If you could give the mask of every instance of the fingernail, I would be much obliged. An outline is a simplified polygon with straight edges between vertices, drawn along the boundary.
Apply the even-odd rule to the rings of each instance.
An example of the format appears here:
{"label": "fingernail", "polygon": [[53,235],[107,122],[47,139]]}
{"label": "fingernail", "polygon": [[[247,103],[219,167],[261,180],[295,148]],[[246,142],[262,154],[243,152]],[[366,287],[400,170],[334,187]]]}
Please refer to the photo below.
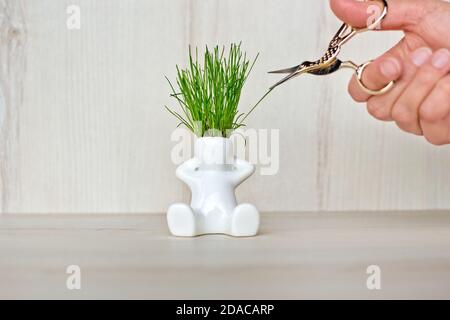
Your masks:
{"label": "fingernail", "polygon": [[432,59],[432,64],[435,68],[440,69],[444,69],[442,68],[446,67],[450,60],[450,54],[449,50],[444,48],[437,51],[434,55]]}
{"label": "fingernail", "polygon": [[422,66],[424,63],[428,61],[432,54],[432,50],[430,48],[426,47],[422,47],[413,52],[411,57],[413,62],[416,66]]}
{"label": "fingernail", "polygon": [[400,69],[400,64],[397,59],[393,58],[386,58],[380,65],[380,70],[383,75],[389,79],[394,79],[397,77],[401,70]]}

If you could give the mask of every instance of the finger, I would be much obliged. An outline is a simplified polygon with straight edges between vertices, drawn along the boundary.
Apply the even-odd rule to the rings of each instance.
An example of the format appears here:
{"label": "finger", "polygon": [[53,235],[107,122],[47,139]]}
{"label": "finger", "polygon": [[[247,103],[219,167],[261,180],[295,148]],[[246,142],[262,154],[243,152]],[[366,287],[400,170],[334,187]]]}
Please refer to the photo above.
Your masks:
{"label": "finger", "polygon": [[413,79],[419,67],[427,62],[432,55],[431,49],[424,47],[418,49],[412,53],[413,60],[404,52],[405,57],[403,59],[403,72],[400,78],[389,92],[383,95],[370,97],[367,104],[368,112],[377,119],[385,121],[392,121],[392,110],[394,105],[408,85]]}
{"label": "finger", "polygon": [[[365,69],[362,78],[362,82],[370,89],[377,90],[381,89],[393,80],[397,80],[401,77],[403,77],[402,73],[405,73],[404,67],[402,62],[409,55],[410,51],[420,47],[424,43],[415,39],[407,41],[403,39],[383,55],[377,59]],[[365,102],[372,97],[361,88],[357,81],[356,76],[354,76],[349,84],[349,92],[355,101],[360,102]],[[400,70],[398,71],[393,68],[390,58],[393,58],[400,66]],[[431,49],[427,49],[430,56],[432,54]],[[383,64],[388,61],[388,65]]]}
{"label": "finger", "polygon": [[438,146],[443,145],[450,144],[450,114],[445,117],[445,118],[433,123],[428,122],[424,121],[421,121],[421,126],[424,133],[424,137],[425,137],[427,141],[434,145]]}
{"label": "finger", "polygon": [[[435,52],[429,61],[421,66],[413,79],[406,88],[396,102],[392,110],[392,118],[402,130],[414,134],[421,135],[422,131],[420,127],[419,118],[419,108],[432,91],[434,87],[450,70],[450,52],[446,49],[442,49]],[[435,101],[438,103],[443,103],[439,101]]]}
{"label": "finger", "polygon": [[[402,70],[402,64],[395,56],[390,53],[386,53],[381,57],[377,59],[372,63],[367,66],[362,75],[362,83],[368,88],[375,91],[383,88],[392,81],[396,80],[401,76]],[[365,102],[372,96],[365,92],[360,86],[355,76],[350,80],[348,91],[355,101],[360,102]]]}
{"label": "finger", "polygon": [[[381,28],[385,30],[404,29],[411,25],[415,25],[425,13],[433,3],[433,1],[413,0],[389,0],[388,3],[389,7],[387,17],[382,21]],[[374,22],[373,16],[375,13],[373,9],[374,5],[381,7],[381,1],[364,1],[364,2],[353,0],[330,0],[330,5],[332,10],[339,19],[355,27],[360,28],[366,27]],[[381,10],[378,10],[380,15]]]}
{"label": "finger", "polygon": [[427,122],[433,123],[441,120],[449,114],[450,114],[450,75],[447,75],[439,81],[430,94],[421,105],[419,114],[421,119]]}

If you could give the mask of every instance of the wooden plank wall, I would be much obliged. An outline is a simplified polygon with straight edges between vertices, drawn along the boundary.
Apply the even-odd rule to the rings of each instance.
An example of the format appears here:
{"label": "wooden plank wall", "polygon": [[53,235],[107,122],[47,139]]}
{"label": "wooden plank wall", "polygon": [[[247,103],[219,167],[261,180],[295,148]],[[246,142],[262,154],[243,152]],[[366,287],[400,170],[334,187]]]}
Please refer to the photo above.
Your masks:
{"label": "wooden plank wall", "polygon": [[[268,70],[291,65],[320,56],[339,25],[325,0],[76,0],[0,0],[0,173],[1,211],[6,213],[77,212],[162,212],[173,202],[190,198],[188,191],[174,176],[175,165],[169,160],[173,145],[170,136],[177,123],[163,109],[163,105],[172,103],[164,76],[174,77],[175,64],[185,64],[188,44],[202,46],[242,41],[247,52],[252,55],[262,54],[241,100],[244,111],[278,78],[266,74]],[[364,106],[355,104],[346,93],[349,70],[328,77],[318,78],[304,76],[275,91],[248,122],[249,127],[280,130],[279,173],[272,176],[256,175],[239,189],[239,200],[254,202],[263,211],[293,211],[432,209],[450,208],[450,148],[429,146],[422,139],[404,134],[392,124],[375,121],[365,112]],[[344,50],[343,55],[360,63],[376,56],[401,39],[399,33],[363,34]],[[67,29],[67,8],[72,5],[80,7],[80,30]]]}

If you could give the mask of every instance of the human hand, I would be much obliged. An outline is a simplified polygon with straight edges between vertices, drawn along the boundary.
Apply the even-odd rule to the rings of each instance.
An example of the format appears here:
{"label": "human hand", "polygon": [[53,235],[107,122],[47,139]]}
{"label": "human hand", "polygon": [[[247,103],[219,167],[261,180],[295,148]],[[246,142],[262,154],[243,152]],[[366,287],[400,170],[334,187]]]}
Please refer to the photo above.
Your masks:
{"label": "human hand", "polygon": [[[396,81],[395,85],[392,90],[382,96],[371,96],[364,92],[357,83],[354,76],[349,84],[349,93],[356,102],[367,102],[368,112],[377,119],[385,121],[395,121],[398,127],[404,131],[418,135],[423,135],[431,143],[437,145],[450,144],[450,3],[442,0],[389,0],[389,10],[388,14],[381,24],[381,30],[400,30],[404,31],[404,37],[400,42],[377,59],[365,69],[362,80],[367,87],[374,90],[379,90],[392,80]],[[370,15],[369,6],[380,5],[377,1],[360,2],[355,0],[330,0],[331,9],[339,19],[355,27],[366,27]]]}

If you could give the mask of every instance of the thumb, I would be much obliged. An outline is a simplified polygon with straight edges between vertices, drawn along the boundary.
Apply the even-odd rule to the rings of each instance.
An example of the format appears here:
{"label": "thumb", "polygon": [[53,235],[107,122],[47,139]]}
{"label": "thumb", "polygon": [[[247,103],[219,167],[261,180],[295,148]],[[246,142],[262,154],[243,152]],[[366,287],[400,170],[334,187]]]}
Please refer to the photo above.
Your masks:
{"label": "thumb", "polygon": [[[364,28],[370,25],[380,16],[383,5],[383,1],[367,1],[345,0],[330,0],[331,9],[338,18],[356,28]],[[406,29],[410,26],[417,24],[425,13],[430,5],[430,1],[434,3],[436,1],[412,0],[388,0],[388,11],[387,15],[380,25],[383,30],[401,30]]]}

